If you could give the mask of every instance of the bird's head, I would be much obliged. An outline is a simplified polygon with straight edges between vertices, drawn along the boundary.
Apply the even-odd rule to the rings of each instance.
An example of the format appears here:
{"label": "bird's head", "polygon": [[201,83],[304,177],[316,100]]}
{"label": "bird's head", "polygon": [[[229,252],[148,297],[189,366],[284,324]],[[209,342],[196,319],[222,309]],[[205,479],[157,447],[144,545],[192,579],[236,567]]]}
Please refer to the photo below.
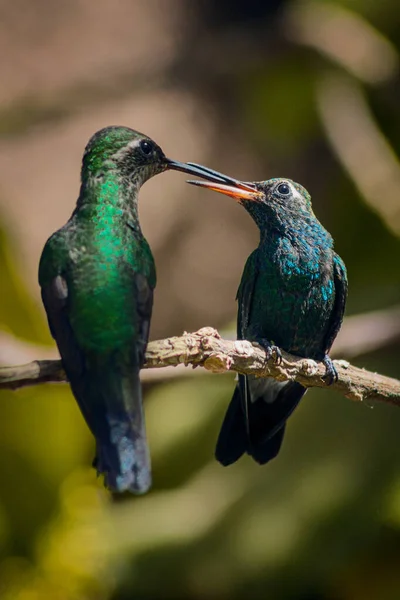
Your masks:
{"label": "bird's head", "polygon": [[189,181],[188,183],[215,191],[232,197],[245,207],[259,226],[263,228],[268,223],[283,224],[309,216],[313,217],[310,193],[302,186],[289,179],[283,178],[278,178],[257,182],[248,182],[240,181],[202,166],[187,163],[202,171],[201,176],[210,181]]}
{"label": "bird's head", "polygon": [[167,158],[159,145],[146,135],[127,127],[117,126],[111,126],[100,130],[93,135],[86,146],[82,163],[82,181],[95,180],[101,180],[104,175],[110,171],[131,182],[135,182],[140,186],[151,177],[168,169],[181,171],[194,176],[202,176],[202,169],[193,164],[180,163]]}

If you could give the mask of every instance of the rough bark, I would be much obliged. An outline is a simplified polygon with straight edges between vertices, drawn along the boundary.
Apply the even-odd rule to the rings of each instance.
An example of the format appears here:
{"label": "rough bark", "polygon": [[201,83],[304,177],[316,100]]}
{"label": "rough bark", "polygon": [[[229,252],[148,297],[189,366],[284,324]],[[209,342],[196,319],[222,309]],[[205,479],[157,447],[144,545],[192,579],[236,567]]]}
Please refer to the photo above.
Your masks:
{"label": "rough bark", "polygon": [[[160,368],[182,364],[195,368],[200,367],[214,373],[223,373],[229,371],[263,377],[272,377],[280,381],[289,380],[297,381],[306,387],[324,387],[338,391],[350,399],[359,401],[376,400],[400,406],[400,381],[356,367],[343,360],[334,361],[338,374],[338,380],[328,386],[324,379],[325,369],[323,364],[310,359],[294,356],[282,351],[282,359],[279,363],[274,356],[268,360],[265,351],[260,347],[247,341],[232,341],[222,339],[216,330],[208,326],[194,333],[185,333],[181,336],[150,342],[146,354],[146,369]],[[26,386],[49,382],[58,382],[67,381],[60,360],[38,360],[24,365],[0,368],[0,389],[15,389]]]}

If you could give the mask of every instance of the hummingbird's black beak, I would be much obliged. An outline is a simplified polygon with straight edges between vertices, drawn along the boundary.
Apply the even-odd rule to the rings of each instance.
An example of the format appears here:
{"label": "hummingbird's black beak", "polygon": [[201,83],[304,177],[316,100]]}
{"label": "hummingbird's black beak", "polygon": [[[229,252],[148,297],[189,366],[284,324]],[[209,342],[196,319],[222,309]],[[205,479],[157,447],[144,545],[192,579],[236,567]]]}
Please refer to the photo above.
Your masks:
{"label": "hummingbird's black beak", "polygon": [[175,170],[183,172],[187,174],[192,175],[198,177],[203,177],[207,179],[211,179],[213,181],[220,181],[222,184],[225,180],[225,176],[215,171],[206,168],[201,165],[197,165],[196,163],[183,163],[169,159],[166,160],[167,169]]}
{"label": "hummingbird's black beak", "polygon": [[238,200],[255,200],[262,196],[262,192],[259,192],[254,184],[240,181],[214,170],[195,163],[182,163],[167,159],[167,169],[171,169],[176,170],[208,180],[208,181],[189,180],[188,183],[213,190],[233,197]]}

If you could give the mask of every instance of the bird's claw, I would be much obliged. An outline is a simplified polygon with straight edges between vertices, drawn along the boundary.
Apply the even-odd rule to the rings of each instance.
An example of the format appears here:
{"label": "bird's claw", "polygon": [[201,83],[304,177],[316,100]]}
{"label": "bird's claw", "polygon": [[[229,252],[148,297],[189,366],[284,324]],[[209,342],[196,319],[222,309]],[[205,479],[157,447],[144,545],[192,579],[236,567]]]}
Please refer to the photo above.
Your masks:
{"label": "bird's claw", "polygon": [[327,355],[323,358],[323,363],[325,367],[326,371],[324,377],[323,375],[323,379],[326,381],[327,385],[331,385],[338,380],[338,374],[333,362],[331,358]]}
{"label": "bird's claw", "polygon": [[267,361],[273,359],[276,364],[279,365],[282,363],[282,354],[280,348],[269,341],[269,340],[263,338],[256,341],[260,344],[260,346],[264,349],[266,353]]}

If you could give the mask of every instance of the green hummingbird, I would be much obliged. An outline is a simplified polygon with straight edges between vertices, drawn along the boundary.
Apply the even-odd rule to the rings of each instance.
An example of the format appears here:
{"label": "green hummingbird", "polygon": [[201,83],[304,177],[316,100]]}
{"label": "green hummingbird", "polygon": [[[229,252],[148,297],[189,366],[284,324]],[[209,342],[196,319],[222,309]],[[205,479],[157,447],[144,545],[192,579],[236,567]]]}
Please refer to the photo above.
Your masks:
{"label": "green hummingbird", "polygon": [[[260,243],[247,260],[237,294],[238,305],[237,338],[257,342],[265,348],[268,357],[281,358],[280,348],[295,355],[324,361],[327,382],[331,383],[338,375],[328,353],[342,323],[348,288],[345,264],[334,250],[333,239],[313,213],[310,194],[304,187],[289,179],[276,178],[259,182],[242,182],[201,166],[188,163],[203,171],[202,175],[213,182],[193,181],[189,182],[233,197],[241,203],[259,227]],[[230,465],[246,452],[262,465],[277,456],[280,449],[287,419],[307,390],[297,382],[280,382],[270,378],[263,379],[240,375],[223,423],[216,447],[216,457],[224,465]]]}
{"label": "green hummingbird", "polygon": [[68,222],[48,239],[41,256],[39,268],[39,284],[51,332],[57,344],[65,371],[81,411],[95,438],[97,451],[94,464],[99,474],[104,474],[104,484],[113,491],[122,492],[127,490],[138,494],[146,492],[151,484],[150,458],[146,438],[139,370],[143,366],[150,325],[156,276],[155,263],[149,246],[141,231],[138,215],[138,195],[141,185],[151,177],[170,168],[199,176],[199,169],[166,158],[160,147],[148,137],[127,127],[108,127],[95,133],[86,146],[82,163],[80,191],[75,210]]}

